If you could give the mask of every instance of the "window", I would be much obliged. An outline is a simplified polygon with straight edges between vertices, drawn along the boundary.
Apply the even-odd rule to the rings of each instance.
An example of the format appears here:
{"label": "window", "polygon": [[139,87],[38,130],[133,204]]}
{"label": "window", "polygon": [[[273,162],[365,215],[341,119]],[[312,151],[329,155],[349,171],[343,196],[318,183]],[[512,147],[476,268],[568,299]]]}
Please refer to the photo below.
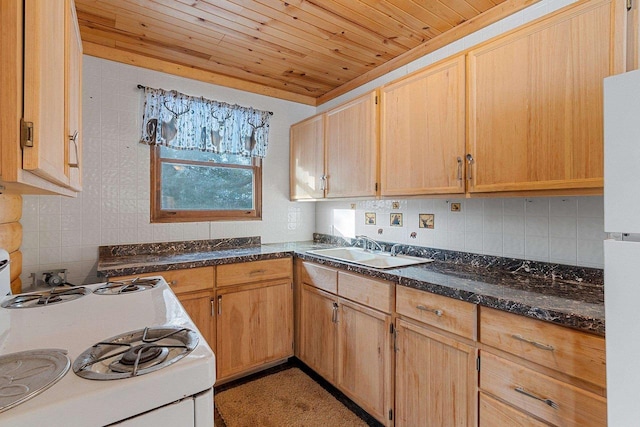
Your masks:
{"label": "window", "polygon": [[151,145],[151,222],[204,221],[229,220],[248,220],[261,218],[261,158],[240,156],[236,154],[220,154],[189,150],[178,150],[159,145]]}

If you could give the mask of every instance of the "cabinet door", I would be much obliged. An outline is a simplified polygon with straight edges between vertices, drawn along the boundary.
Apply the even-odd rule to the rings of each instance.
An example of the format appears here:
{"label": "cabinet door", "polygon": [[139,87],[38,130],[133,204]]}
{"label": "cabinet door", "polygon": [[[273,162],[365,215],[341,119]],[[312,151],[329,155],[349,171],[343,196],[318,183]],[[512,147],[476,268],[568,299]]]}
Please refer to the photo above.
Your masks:
{"label": "cabinet door", "polygon": [[291,126],[290,133],[290,200],[318,199],[324,197],[325,180],[324,123],[324,115],[318,115]]}
{"label": "cabinet door", "polygon": [[65,170],[66,163],[65,146],[68,140],[65,134],[65,24],[66,7],[65,0],[25,0],[24,63],[24,98],[23,115],[25,122],[33,122],[33,147],[23,147],[23,168],[54,183],[65,185],[69,183]]}
{"label": "cabinet door", "polygon": [[292,284],[290,280],[285,280],[256,285],[218,290],[216,295],[217,307],[217,351],[216,356],[218,377],[222,379],[279,359],[283,359],[293,355],[293,301]]}
{"label": "cabinet door", "polygon": [[66,91],[65,102],[66,126],[65,135],[69,138],[65,140],[65,173],[68,177],[70,188],[77,191],[82,189],[81,184],[82,132],[81,127],[82,69],[82,43],[73,0],[67,0],[66,29],[66,67],[65,80]]}
{"label": "cabinet door", "polygon": [[390,423],[388,414],[392,408],[391,345],[390,316],[354,303],[340,299],[337,321],[338,328],[336,386],[365,410],[385,425]]}
{"label": "cabinet door", "polygon": [[457,340],[440,335],[420,326],[398,319],[397,324],[396,383],[396,426],[463,426],[468,427],[476,425],[477,395],[476,349]]}
{"label": "cabinet door", "polygon": [[479,424],[480,427],[548,427],[549,425],[538,420],[527,414],[490,397],[483,393],[480,393]]}
{"label": "cabinet door", "polygon": [[436,194],[451,194],[464,192],[463,167],[465,152],[465,60],[463,55],[436,65],[381,88],[381,192],[383,196]]}
{"label": "cabinet door", "polygon": [[602,188],[603,182],[603,77],[623,71],[622,56],[617,38],[625,35],[614,28],[615,14],[624,12],[614,8],[615,1],[590,2],[524,28],[469,52],[469,152],[473,159],[471,166],[470,192]]}
{"label": "cabinet door", "polygon": [[211,348],[215,350],[215,332],[213,312],[213,296],[211,292],[198,292],[194,293],[176,294],[178,299],[196,326]]}
{"label": "cabinet door", "polygon": [[350,102],[327,112],[325,129],[326,143],[327,198],[369,196],[376,196],[377,173],[378,119],[375,90]]}
{"label": "cabinet door", "polygon": [[335,296],[307,285],[302,285],[300,299],[300,359],[325,379],[335,384],[335,368],[336,331],[335,324],[337,300]]}

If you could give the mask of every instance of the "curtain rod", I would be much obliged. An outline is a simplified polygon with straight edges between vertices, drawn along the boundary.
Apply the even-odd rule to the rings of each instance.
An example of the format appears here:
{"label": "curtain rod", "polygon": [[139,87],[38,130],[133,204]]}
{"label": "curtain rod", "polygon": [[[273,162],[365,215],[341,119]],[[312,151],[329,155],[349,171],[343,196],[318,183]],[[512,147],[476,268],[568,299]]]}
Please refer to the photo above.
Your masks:
{"label": "curtain rod", "polygon": [[[139,84],[137,86],[138,89],[146,89],[146,86]],[[269,115],[273,115],[274,113],[270,111],[268,113]]]}

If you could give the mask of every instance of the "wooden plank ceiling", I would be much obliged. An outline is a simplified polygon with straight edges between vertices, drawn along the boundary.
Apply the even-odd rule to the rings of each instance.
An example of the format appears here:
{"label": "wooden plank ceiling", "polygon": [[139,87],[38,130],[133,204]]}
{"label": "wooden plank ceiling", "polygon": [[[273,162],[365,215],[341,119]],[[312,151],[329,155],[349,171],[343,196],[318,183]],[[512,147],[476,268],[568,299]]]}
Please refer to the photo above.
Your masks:
{"label": "wooden plank ceiling", "polygon": [[460,37],[535,2],[534,0],[209,0],[75,0],[85,53],[92,55],[143,66],[307,104],[318,105]]}

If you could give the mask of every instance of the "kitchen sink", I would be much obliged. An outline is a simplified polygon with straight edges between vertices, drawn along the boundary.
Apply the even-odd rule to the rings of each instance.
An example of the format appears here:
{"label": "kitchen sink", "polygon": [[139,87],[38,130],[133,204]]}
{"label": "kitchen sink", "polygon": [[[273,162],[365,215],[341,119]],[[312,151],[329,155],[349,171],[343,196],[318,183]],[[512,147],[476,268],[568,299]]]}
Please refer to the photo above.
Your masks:
{"label": "kitchen sink", "polygon": [[434,259],[416,257],[404,255],[391,256],[388,252],[374,252],[366,251],[362,248],[346,247],[339,247],[337,248],[310,250],[306,253],[317,255],[366,266],[380,269],[395,268],[424,263],[432,262]]}

